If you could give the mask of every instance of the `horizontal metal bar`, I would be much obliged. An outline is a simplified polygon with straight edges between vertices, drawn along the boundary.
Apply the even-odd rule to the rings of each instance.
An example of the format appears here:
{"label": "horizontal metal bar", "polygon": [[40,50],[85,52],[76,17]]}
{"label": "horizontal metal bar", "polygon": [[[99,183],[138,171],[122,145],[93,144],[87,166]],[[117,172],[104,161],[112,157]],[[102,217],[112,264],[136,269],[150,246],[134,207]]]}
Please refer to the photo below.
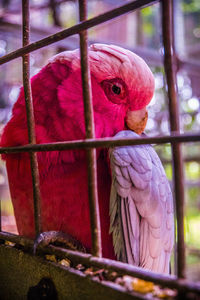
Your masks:
{"label": "horizontal metal bar", "polygon": [[[144,280],[151,281],[164,287],[174,288],[180,291],[200,293],[200,284],[188,281],[189,280],[180,280],[175,276],[171,276],[158,273],[155,273],[129,264],[116,261],[109,259],[93,257],[92,255],[89,255],[53,246],[49,246],[49,253],[52,253],[56,255],[63,254],[72,261],[76,259],[77,262],[81,262],[83,264],[90,265],[95,267],[104,268],[110,271],[115,271],[122,275],[127,275],[139,278]],[[47,250],[44,248],[44,253]]]}
{"label": "horizontal metal bar", "polygon": [[0,234],[0,240],[7,241],[11,241],[9,242],[15,243],[22,246],[26,249],[33,249],[34,242],[33,240],[22,236],[7,232],[3,231],[1,231]]}
{"label": "horizontal metal bar", "polygon": [[[120,275],[127,275],[139,278],[145,280],[151,281],[164,287],[167,287],[179,290],[179,291],[188,292],[200,293],[200,284],[196,283],[183,279],[179,279],[175,276],[170,276],[152,272],[132,265],[108,259],[94,257],[90,254],[81,253],[76,251],[72,251],[51,245],[43,248],[39,247],[39,252],[44,254],[53,254],[61,258],[68,258],[73,262],[78,264],[80,263],[87,266],[91,266],[99,268],[104,268],[110,271],[116,271]],[[5,241],[6,240],[23,246],[27,249],[32,250],[33,248],[33,240],[20,236],[5,232],[0,232],[0,239]]]}
{"label": "horizontal metal bar", "polygon": [[139,145],[146,144],[156,144],[175,143],[179,143],[200,142],[200,134],[178,134],[174,133],[173,135],[169,136],[147,137],[143,137],[134,139],[120,138],[122,139],[110,138],[103,138],[93,139],[81,140],[61,142],[49,143],[39,144],[33,145],[27,144],[29,145],[10,147],[0,147],[0,154],[17,153],[28,152],[35,151],[33,152],[50,151],[61,151],[74,149],[95,148],[101,148],[121,146]]}
{"label": "horizontal metal bar", "polygon": [[[137,46],[133,48],[129,47],[126,47],[140,56],[145,59],[148,64],[152,65],[161,66],[162,64],[162,54],[158,53],[155,49],[148,49],[141,46]],[[13,33],[17,34],[21,30],[21,26],[20,22],[14,21],[11,14],[8,13],[0,19],[0,28],[4,31],[5,35],[8,33]],[[200,65],[199,61],[188,58],[177,57],[178,70],[185,70],[190,73],[199,75],[200,71]],[[54,26],[50,28],[41,28],[38,26],[32,26],[31,28],[32,38],[42,38],[43,36],[55,34],[59,30],[59,26]],[[63,52],[65,48],[68,50],[73,49],[78,46],[78,37],[74,36],[69,39],[60,41],[59,46],[63,47]],[[95,43],[95,40],[90,39],[90,43]],[[101,43],[105,43],[107,41],[102,40]],[[117,44],[120,46],[120,43]]]}
{"label": "horizontal metal bar", "polygon": [[147,300],[144,294],[133,291],[129,292],[127,288],[112,281],[105,280],[101,280],[100,277],[95,275],[89,276],[83,272],[71,267],[67,267],[63,266],[59,263],[52,262],[48,260],[44,259],[39,256],[33,256],[30,252],[25,252],[14,247],[10,247],[0,243],[0,289],[1,299],[13,299],[17,300],[28,299],[55,299],[86,300],[90,299],[103,300]]}
{"label": "horizontal metal bar", "polygon": [[32,43],[27,46],[20,48],[19,49],[8,54],[0,58],[0,65],[12,60],[23,55],[39,49],[46,46],[54,43],[75,34],[77,34],[84,30],[88,29],[100,24],[129,12],[133,11],[139,8],[143,8],[151,4],[158,2],[158,0],[136,0],[109,11],[98,16],[80,23],[69,28],[61,31],[55,34],[49,36],[41,40]]}

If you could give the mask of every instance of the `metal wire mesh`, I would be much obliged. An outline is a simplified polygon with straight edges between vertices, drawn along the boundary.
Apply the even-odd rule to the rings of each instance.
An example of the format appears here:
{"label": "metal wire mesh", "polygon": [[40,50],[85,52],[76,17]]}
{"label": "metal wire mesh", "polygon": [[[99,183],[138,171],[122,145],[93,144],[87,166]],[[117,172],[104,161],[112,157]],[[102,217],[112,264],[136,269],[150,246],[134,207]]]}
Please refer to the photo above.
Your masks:
{"label": "metal wire mesh", "polygon": [[[184,198],[183,167],[181,149],[180,143],[185,142],[200,141],[200,134],[179,134],[179,116],[176,91],[176,78],[174,68],[176,64],[173,43],[173,19],[172,0],[165,0],[161,1],[162,7],[162,16],[163,42],[165,50],[164,63],[168,89],[171,132],[170,136],[151,137],[151,138],[144,137],[140,139],[121,139],[103,138],[96,140],[94,136],[93,114],[90,83],[90,75],[88,63],[87,40],[87,29],[117,17],[131,11],[150,5],[159,1],[145,0],[136,0],[100,15],[89,20],[86,19],[87,16],[86,1],[79,1],[80,15],[80,23],[68,29],[63,30],[53,35],[33,43],[29,44],[29,0],[22,0],[23,12],[23,47],[15,51],[0,58],[0,64],[3,64],[21,56],[23,57],[23,78],[26,103],[29,144],[24,146],[14,147],[4,147],[0,148],[0,153],[10,153],[29,152],[30,154],[32,179],[33,183],[35,223],[35,230],[37,234],[42,231],[42,227],[40,215],[40,202],[39,175],[36,152],[41,151],[49,151],[87,148],[88,158],[88,179],[91,223],[92,235],[92,254],[101,257],[101,246],[99,212],[97,195],[96,172],[96,152],[95,148],[100,147],[127,145],[152,144],[171,143],[172,147],[173,157],[176,209],[177,221],[177,239],[178,278],[165,275],[161,276],[132,266],[128,267],[120,263],[111,263],[103,259],[96,259],[91,260],[89,256],[74,253],[67,250],[63,250],[67,256],[78,256],[80,261],[88,260],[96,266],[104,267],[119,271],[123,274],[129,274],[144,279],[151,280],[162,285],[176,288],[182,291],[185,289],[188,291],[200,291],[199,285],[180,281],[179,278],[185,278],[185,259],[184,228],[183,224],[184,216]],[[84,94],[86,134],[86,140],[76,141],[69,142],[69,141],[45,144],[36,144],[35,133],[35,126],[29,75],[29,53],[33,51],[54,43],[77,33],[80,35],[81,62],[82,78]],[[20,242],[21,237],[1,232],[0,238]],[[48,251],[53,252],[59,251],[55,247],[51,246]],[[32,242],[27,239],[26,242],[30,246]]]}

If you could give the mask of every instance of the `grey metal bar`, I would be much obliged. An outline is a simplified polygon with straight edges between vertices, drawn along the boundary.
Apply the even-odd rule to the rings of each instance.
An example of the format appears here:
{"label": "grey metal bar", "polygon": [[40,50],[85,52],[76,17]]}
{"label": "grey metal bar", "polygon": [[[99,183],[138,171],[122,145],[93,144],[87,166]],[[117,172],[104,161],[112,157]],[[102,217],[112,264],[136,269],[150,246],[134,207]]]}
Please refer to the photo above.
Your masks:
{"label": "grey metal bar", "polygon": [[[100,257],[102,256],[101,235],[100,220],[100,216],[98,200],[97,181],[97,170],[96,153],[96,149],[87,149],[88,177],[88,190],[90,213],[91,230],[92,242],[92,254]],[[81,64],[82,85],[83,91],[84,106],[84,110],[86,133],[86,138],[95,138],[95,134],[94,121],[92,99],[91,84],[89,64],[88,51],[88,38],[87,31],[85,30],[80,33],[80,42]],[[80,21],[85,21],[87,17],[87,4],[86,0],[79,0],[79,7]]]}
{"label": "grey metal bar", "polygon": [[77,34],[84,30],[88,29],[100,24],[129,12],[133,11],[139,8],[143,8],[151,4],[158,2],[158,0],[136,0],[109,11],[98,16],[80,23],[67,29],[61,31],[55,34],[49,36],[36,42],[34,42],[28,45],[10,53],[0,58],[0,65],[12,60],[23,55],[39,49],[43,47],[47,46],[63,39],[75,34]]}
{"label": "grey metal bar", "polygon": [[[176,70],[175,52],[173,40],[174,37],[173,32],[173,11],[172,7],[173,3],[172,0],[162,0],[163,28],[163,41],[165,50],[164,53],[164,64],[167,82],[168,90],[169,101],[170,123],[171,131],[175,131],[179,132],[179,111],[177,95],[176,86],[176,78],[175,74]],[[175,143],[172,145],[173,161],[173,170],[175,193],[176,206],[177,228],[177,275],[181,278],[185,278],[185,255],[184,232],[184,181],[183,164],[182,153],[180,144]]]}
{"label": "grey metal bar", "polygon": [[22,146],[8,147],[0,147],[0,154],[18,153],[34,151],[36,152],[43,151],[55,151],[59,150],[59,151],[75,149],[93,148],[112,147],[117,146],[150,144],[181,143],[200,142],[200,134],[174,134],[171,136],[147,137],[143,138],[130,139],[120,138],[122,139],[108,138],[103,138],[93,139],[81,140],[61,142],[49,143],[30,145],[30,144]]}
{"label": "grey metal bar", "polygon": [[[30,145],[36,144],[36,142],[34,116],[32,97],[30,81],[30,71],[29,54],[25,54],[23,57],[23,80],[25,99],[27,119],[28,134],[28,138]],[[33,187],[34,211],[35,225],[35,230],[36,236],[40,231],[41,233],[40,200],[39,174],[38,168],[37,155],[35,152],[30,152],[31,170],[32,179]],[[23,27],[23,46],[29,45],[29,34],[30,30],[29,19],[29,0],[22,0],[22,5]]]}
{"label": "grey metal bar", "polygon": [[[75,264],[82,264],[89,267],[90,266],[96,267],[102,269],[106,269],[112,271],[118,272],[119,275],[127,275],[131,276],[145,280],[151,281],[162,286],[171,288],[176,289],[183,292],[192,292],[200,294],[200,284],[196,283],[183,279],[179,279],[175,276],[166,275],[152,272],[135,266],[124,263],[103,258],[98,258],[91,255],[75,251],[65,249],[51,245],[46,247],[42,247],[38,248],[40,254],[53,254],[57,257],[62,258],[67,258]],[[15,243],[24,247],[25,251],[29,251],[32,253],[33,244],[33,240],[24,237],[9,233],[5,232],[0,232],[0,240],[9,241]]]}

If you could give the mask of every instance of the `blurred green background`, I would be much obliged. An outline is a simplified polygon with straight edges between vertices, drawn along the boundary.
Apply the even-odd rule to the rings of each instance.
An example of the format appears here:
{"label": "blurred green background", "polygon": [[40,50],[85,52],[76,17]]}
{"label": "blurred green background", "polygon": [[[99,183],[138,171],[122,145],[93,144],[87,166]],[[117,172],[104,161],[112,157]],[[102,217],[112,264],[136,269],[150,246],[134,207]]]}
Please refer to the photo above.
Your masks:
{"label": "blurred green background", "polygon": [[[156,86],[155,94],[149,106],[149,118],[146,129],[146,134],[151,136],[169,134],[168,98],[166,92],[166,84],[164,76],[161,16],[161,9],[159,3],[150,7],[125,15],[89,30],[89,37],[90,43],[99,42],[116,44],[132,50],[144,58],[154,73]],[[176,0],[174,4],[174,17],[175,47],[180,62],[177,71],[177,79],[181,132],[198,133],[200,128],[200,87],[199,83],[200,65],[200,0]],[[200,143],[183,144],[185,181],[185,235],[187,254],[187,275],[189,279],[200,280]],[[77,1],[56,0],[58,1],[31,0],[31,40],[35,41],[64,28],[70,27],[78,22],[78,6]],[[21,0],[16,0],[0,1],[0,57],[10,52],[21,46]],[[0,132],[11,115],[11,109],[17,98],[22,81],[21,59],[17,59],[1,67],[0,78]],[[50,57],[58,52],[70,49],[76,49],[79,45],[79,36],[74,36],[32,53],[31,54],[31,74],[34,75],[47,62]],[[0,190],[2,221],[2,226],[5,231],[16,232],[15,220],[13,214],[4,162],[0,160]],[[118,0],[88,0],[90,18],[127,2]],[[173,189],[173,177],[171,147],[167,145],[156,145],[155,147],[165,167],[166,173]]]}

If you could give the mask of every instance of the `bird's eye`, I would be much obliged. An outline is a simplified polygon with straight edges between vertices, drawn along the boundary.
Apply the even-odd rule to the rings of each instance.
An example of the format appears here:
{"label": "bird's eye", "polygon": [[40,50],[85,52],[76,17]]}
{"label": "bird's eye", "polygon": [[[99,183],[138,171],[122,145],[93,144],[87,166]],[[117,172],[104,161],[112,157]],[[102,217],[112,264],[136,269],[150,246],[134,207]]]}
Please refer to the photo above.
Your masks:
{"label": "bird's eye", "polygon": [[128,90],[124,81],[120,78],[115,78],[113,79],[105,80],[101,82],[101,85],[109,101],[110,100],[112,102],[117,104],[126,103],[128,94]]}
{"label": "bird's eye", "polygon": [[121,88],[118,86],[114,84],[112,87],[113,94],[114,93],[118,95],[121,93]]}

